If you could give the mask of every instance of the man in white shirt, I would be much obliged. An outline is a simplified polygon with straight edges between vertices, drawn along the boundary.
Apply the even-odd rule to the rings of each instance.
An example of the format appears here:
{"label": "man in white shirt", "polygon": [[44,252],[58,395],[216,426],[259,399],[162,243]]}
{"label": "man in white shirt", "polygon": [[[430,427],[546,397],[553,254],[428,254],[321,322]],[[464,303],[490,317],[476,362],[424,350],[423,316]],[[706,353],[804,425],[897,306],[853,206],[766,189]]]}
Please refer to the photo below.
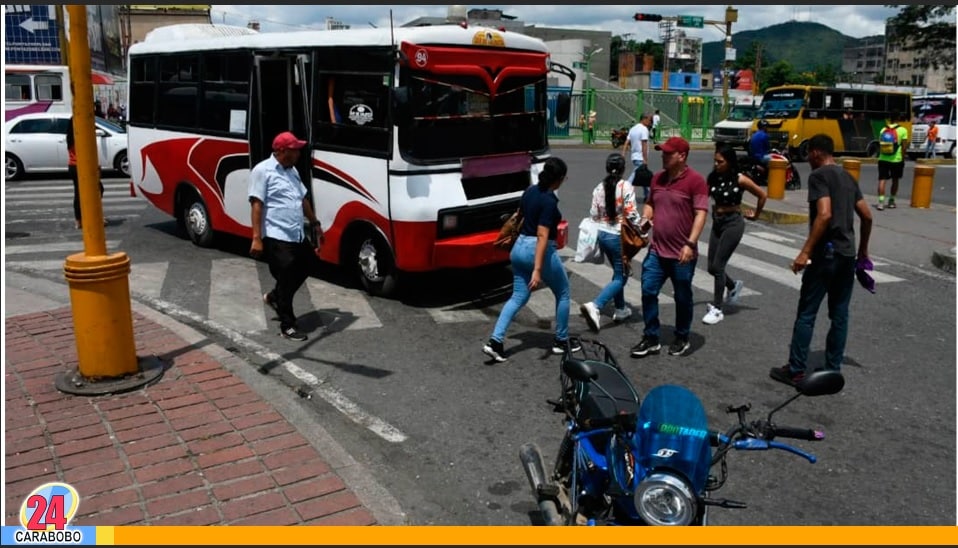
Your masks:
{"label": "man in white shirt", "polygon": [[[644,191],[644,196],[643,203],[647,199],[649,186],[647,184],[643,186],[640,181],[635,181],[636,174],[642,165],[648,166],[648,159],[650,132],[653,118],[651,113],[646,112],[642,114],[639,122],[632,127],[629,132],[626,141],[623,145],[622,152],[623,156],[630,157],[634,168],[628,180],[632,184],[636,186],[642,186]],[[631,155],[628,153],[631,148]]]}
{"label": "man in white shirt", "polygon": [[657,143],[659,138],[660,124],[660,110],[656,109],[652,118],[652,139],[653,143]]}

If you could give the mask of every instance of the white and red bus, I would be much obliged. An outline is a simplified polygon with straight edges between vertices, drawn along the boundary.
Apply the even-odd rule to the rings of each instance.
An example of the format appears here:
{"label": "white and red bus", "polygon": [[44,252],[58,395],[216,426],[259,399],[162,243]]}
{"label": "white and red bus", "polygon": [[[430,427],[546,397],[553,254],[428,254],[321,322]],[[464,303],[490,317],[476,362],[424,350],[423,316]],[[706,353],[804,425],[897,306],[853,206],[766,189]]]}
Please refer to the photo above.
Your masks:
{"label": "white and red bus", "polygon": [[[298,168],[326,234],[321,260],[351,269],[370,294],[388,295],[396,288],[398,274],[453,268],[465,269],[508,261],[508,254],[491,246],[504,219],[515,210],[522,192],[535,181],[549,150],[547,136],[547,75],[554,66],[543,41],[517,33],[456,25],[406,28],[260,33],[242,28],[213,25],[177,25],[156,29],[129,50],[129,137],[133,192],[176,218],[196,245],[210,246],[216,232],[251,237],[247,187],[250,168],[269,155],[273,135],[289,129],[309,143]],[[567,226],[563,223],[559,244],[565,244]]]}
{"label": "white and red bus", "polygon": [[4,66],[5,110],[5,122],[24,114],[39,113],[72,113],[72,100],[69,69],[66,65],[36,65],[8,64]]}

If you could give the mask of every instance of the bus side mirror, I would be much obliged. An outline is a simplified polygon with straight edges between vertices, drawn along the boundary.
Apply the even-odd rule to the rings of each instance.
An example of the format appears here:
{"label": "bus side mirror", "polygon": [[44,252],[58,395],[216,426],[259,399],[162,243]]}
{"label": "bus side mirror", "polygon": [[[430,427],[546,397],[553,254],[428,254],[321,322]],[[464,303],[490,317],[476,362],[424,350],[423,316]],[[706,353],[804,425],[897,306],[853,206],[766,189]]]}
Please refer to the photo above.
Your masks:
{"label": "bus side mirror", "polygon": [[410,91],[408,87],[403,86],[392,89],[392,106],[394,114],[394,118],[396,125],[404,125],[411,121],[412,117],[410,103]]}
{"label": "bus side mirror", "polygon": [[571,106],[571,96],[567,93],[559,93],[556,98],[556,106],[555,121],[557,126],[562,127],[568,122],[570,116]]}

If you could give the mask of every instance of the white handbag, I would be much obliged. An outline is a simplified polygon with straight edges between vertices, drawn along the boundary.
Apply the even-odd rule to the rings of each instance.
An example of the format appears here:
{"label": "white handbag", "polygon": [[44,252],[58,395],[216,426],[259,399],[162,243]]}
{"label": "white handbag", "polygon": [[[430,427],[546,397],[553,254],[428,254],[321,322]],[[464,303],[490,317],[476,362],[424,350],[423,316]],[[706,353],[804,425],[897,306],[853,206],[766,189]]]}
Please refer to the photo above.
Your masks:
{"label": "white handbag", "polygon": [[598,264],[604,263],[605,259],[601,249],[598,244],[598,223],[589,217],[585,217],[580,223],[576,251],[574,258],[574,262],[582,262]]}

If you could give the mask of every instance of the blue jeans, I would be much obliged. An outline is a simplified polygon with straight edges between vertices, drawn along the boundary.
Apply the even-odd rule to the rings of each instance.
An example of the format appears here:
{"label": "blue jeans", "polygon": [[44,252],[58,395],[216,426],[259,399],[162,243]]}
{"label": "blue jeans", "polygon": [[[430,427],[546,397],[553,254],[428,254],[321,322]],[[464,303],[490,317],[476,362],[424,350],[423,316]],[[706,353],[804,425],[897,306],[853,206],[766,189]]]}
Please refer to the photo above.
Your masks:
{"label": "blue jeans", "polygon": [[789,365],[793,372],[804,371],[807,367],[808,353],[812,338],[817,314],[822,302],[827,295],[828,317],[832,321],[826,337],[825,368],[831,370],[840,370],[844,355],[848,332],[849,305],[855,280],[855,258],[836,254],[833,259],[827,260],[822,257],[814,257],[811,264],[804,271],[795,321],[789,351]]}
{"label": "blue jeans", "polygon": [[667,259],[650,250],[643,261],[641,277],[642,285],[642,302],[645,336],[656,339],[660,338],[660,329],[658,296],[667,278],[672,281],[676,310],[676,317],[674,334],[677,338],[688,339],[692,323],[693,309],[692,281],[696,267],[697,257],[684,264],[679,263],[679,259]]}
{"label": "blue jeans", "polygon": [[[534,268],[536,237],[520,235],[511,252],[510,257],[514,278],[512,295],[503,308],[493,330],[492,339],[500,342],[504,340],[506,331],[520,309],[525,306],[531,295],[528,285]],[[555,241],[549,240],[542,266],[541,275],[542,281],[551,289],[556,299],[556,327],[555,338],[564,341],[568,339],[568,328],[570,301],[570,288],[566,271],[558,254]]]}
{"label": "blue jeans", "polygon": [[612,299],[616,309],[625,308],[624,287],[628,280],[624,274],[621,247],[621,237],[617,234],[605,231],[598,230],[598,244],[603,253],[609,260],[613,269],[613,275],[611,280],[592,302],[600,311]]}

